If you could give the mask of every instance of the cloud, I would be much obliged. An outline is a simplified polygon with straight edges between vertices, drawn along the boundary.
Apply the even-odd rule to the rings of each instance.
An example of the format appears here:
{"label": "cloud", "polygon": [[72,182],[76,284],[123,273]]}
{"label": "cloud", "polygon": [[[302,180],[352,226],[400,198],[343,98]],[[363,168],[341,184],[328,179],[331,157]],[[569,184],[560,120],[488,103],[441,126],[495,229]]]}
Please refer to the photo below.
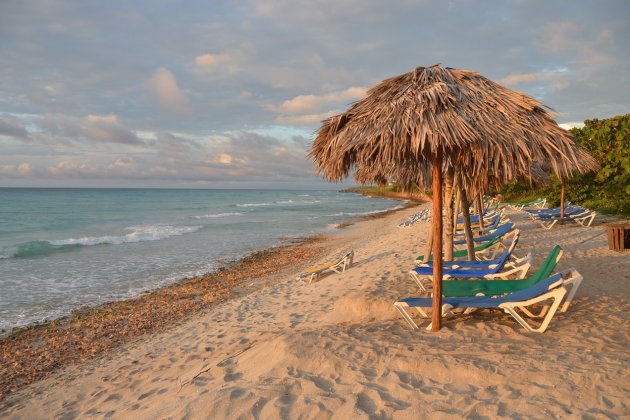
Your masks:
{"label": "cloud", "polygon": [[196,142],[182,138],[166,132],[161,132],[156,134],[158,146],[158,150],[161,155],[169,159],[174,159],[183,160],[189,158],[194,149],[197,151],[201,150],[201,146]]}
{"label": "cloud", "polygon": [[298,136],[282,139],[273,136],[244,131],[216,137],[207,137],[203,140],[192,140],[175,134],[163,132],[146,135],[146,143],[140,148],[133,145],[124,145],[106,152],[94,153],[92,148],[81,152],[70,145],[65,145],[55,154],[30,158],[32,161],[16,165],[0,158],[0,178],[13,179],[46,179],[50,182],[84,182],[88,180],[95,182],[129,180],[148,182],[174,183],[179,182],[221,182],[233,185],[257,185],[261,182],[268,185],[278,182],[296,182],[321,184],[321,180],[313,176],[313,164],[305,156],[310,141],[305,137]]}
{"label": "cloud", "polygon": [[360,98],[364,96],[367,90],[366,88],[360,87],[351,87],[347,89],[339,92],[333,92],[322,95],[300,95],[289,100],[283,102],[280,108],[280,112],[291,113],[308,113],[318,111],[323,106],[328,106],[328,105]]}
{"label": "cloud", "polygon": [[33,172],[29,163],[22,163],[17,167],[19,174],[20,174],[24,176],[29,176],[33,174]]}
{"label": "cloud", "polygon": [[0,115],[0,136],[5,136],[12,137],[18,139],[24,139],[28,138],[28,134],[27,130],[14,119],[7,116]]}
{"label": "cloud", "polygon": [[4,165],[0,166],[0,174],[7,177],[13,178],[17,178],[28,177],[34,175],[34,171],[29,163],[21,163],[18,165]]}
{"label": "cloud", "polygon": [[321,95],[299,95],[289,100],[285,100],[279,107],[270,107],[275,110],[278,114],[276,122],[284,124],[310,124],[319,122],[335,113],[335,110],[342,106],[346,106],[348,102],[359,99],[365,95],[367,89],[362,87],[351,87],[341,91],[332,92]]}
{"label": "cloud", "polygon": [[164,68],[158,68],[151,77],[149,83],[151,91],[161,106],[163,108],[168,111],[178,113],[189,109],[192,104],[184,92],[179,88],[177,80],[171,72]]}
{"label": "cloud", "polygon": [[31,123],[37,127],[37,132],[31,135],[32,138],[46,144],[63,143],[93,142],[127,144],[130,145],[139,145],[143,143],[134,132],[119,121],[118,116],[113,114],[105,115],[88,115],[83,118],[59,114],[48,114],[41,117],[32,119]]}
{"label": "cloud", "polygon": [[83,120],[84,136],[87,138],[103,142],[113,143],[134,144],[140,144],[141,142],[136,134],[119,122],[117,115],[89,115]]}
{"label": "cloud", "polygon": [[221,164],[228,165],[232,164],[233,160],[234,160],[232,156],[226,153],[221,153],[217,156],[216,161],[217,162]]}
{"label": "cloud", "polygon": [[568,130],[572,128],[580,128],[584,127],[584,122],[576,121],[572,121],[570,122],[562,123],[558,124],[560,127],[566,130]]}
{"label": "cloud", "polygon": [[228,62],[230,58],[224,54],[203,54],[195,57],[195,64],[198,70],[204,71],[208,71]]}
{"label": "cloud", "polygon": [[564,72],[533,72],[531,73],[512,73],[499,80],[499,83],[507,85],[512,85],[526,84],[540,82],[547,82],[551,83],[555,89],[563,89],[567,87],[568,83]]}
{"label": "cloud", "polygon": [[603,28],[597,31],[572,21],[553,21],[545,24],[544,28],[539,39],[534,43],[538,48],[548,53],[567,57],[581,68],[586,69],[591,71],[612,65],[616,61],[611,55],[606,52],[606,47],[614,40],[614,34],[610,28]]}

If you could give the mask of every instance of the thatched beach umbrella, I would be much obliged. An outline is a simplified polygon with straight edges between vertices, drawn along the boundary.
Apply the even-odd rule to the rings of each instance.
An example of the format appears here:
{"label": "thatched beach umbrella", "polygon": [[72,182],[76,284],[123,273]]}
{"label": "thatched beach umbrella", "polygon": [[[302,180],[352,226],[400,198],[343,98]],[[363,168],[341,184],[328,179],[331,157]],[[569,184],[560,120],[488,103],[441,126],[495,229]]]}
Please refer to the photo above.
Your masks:
{"label": "thatched beach umbrella", "polygon": [[433,189],[433,250],[434,257],[433,272],[434,290],[432,318],[434,331],[441,329],[442,241],[442,176],[449,168],[453,168],[470,189],[479,183],[485,186],[489,178],[505,182],[527,172],[533,161],[548,160],[553,171],[560,176],[570,176],[572,165],[577,163],[571,136],[557,125],[537,100],[499,85],[474,72],[435,66],[419,67],[408,73],[385,80],[368,91],[366,96],[354,104],[345,112],[324,121],[308,155],[315,160],[317,169],[330,181],[339,181],[345,177],[353,166],[386,178],[402,173],[412,174],[417,183]]}

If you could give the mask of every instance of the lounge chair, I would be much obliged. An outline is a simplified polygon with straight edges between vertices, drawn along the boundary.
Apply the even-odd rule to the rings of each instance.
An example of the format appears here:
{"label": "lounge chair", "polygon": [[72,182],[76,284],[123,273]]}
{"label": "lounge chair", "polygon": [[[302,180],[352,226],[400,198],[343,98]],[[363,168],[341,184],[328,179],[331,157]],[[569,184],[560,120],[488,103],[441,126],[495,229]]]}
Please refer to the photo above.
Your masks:
{"label": "lounge chair", "polygon": [[[486,259],[492,259],[496,258],[497,252],[500,249],[504,249],[505,245],[501,242],[517,232],[519,230],[514,230],[501,237],[496,237],[473,248],[475,251],[475,256],[481,260]],[[454,258],[466,258],[468,254],[466,249],[461,249],[459,250],[454,250],[453,255]],[[421,264],[425,257],[421,255],[416,258],[416,264]],[[431,253],[429,261],[432,261],[433,256]]]}
{"label": "lounge chair", "polygon": [[[531,265],[531,254],[520,261],[521,266],[512,265],[512,269],[505,271],[501,271],[504,267],[513,250],[518,243],[518,233],[514,239],[511,245],[494,263],[486,265],[461,266],[448,266],[443,268],[443,279],[450,281],[443,283],[443,287],[453,279],[478,278],[507,279],[513,276],[523,279]],[[409,273],[422,291],[427,290],[423,283],[423,280],[431,281],[433,274],[433,266],[417,266]]]}
{"label": "lounge chair", "polygon": [[408,227],[413,225],[418,222],[424,222],[430,220],[431,215],[430,210],[426,209],[425,209],[420,212],[412,215],[406,220],[400,223],[398,227]]}
{"label": "lounge chair", "polygon": [[309,285],[316,278],[320,275],[326,272],[331,271],[337,273],[344,272],[346,268],[352,264],[354,254],[352,250],[346,254],[340,259],[334,262],[329,263],[304,272],[297,277],[297,279],[308,279]]}
{"label": "lounge chair", "polygon": [[[487,234],[491,233],[497,229],[502,221],[509,222],[509,219],[504,218],[501,211],[501,214],[495,218],[493,222],[489,225],[485,227],[484,228],[482,232],[483,234]],[[466,236],[464,232],[459,231],[455,233],[454,232],[454,237],[461,237]],[[479,229],[474,229],[475,231],[479,231]]]}
{"label": "lounge chair", "polygon": [[453,297],[474,296],[479,294],[488,295],[500,295],[513,292],[527,288],[550,276],[556,268],[559,261],[562,256],[562,250],[560,246],[556,245],[552,249],[542,263],[537,271],[527,279],[507,280],[498,280],[496,276],[488,275],[482,279],[449,280],[443,282],[442,289],[443,296],[448,297]]}
{"label": "lounge chair", "polygon": [[[565,282],[571,282],[571,284],[579,284],[583,278],[576,270],[572,270],[566,274],[570,277],[564,280],[562,273],[551,276],[526,289],[501,296],[452,297],[443,299],[442,313],[446,314],[456,308],[474,309],[493,308],[499,308],[509,314],[522,326],[528,331],[541,333],[545,331],[567,293]],[[412,297],[395,302],[394,305],[409,325],[414,329],[419,328],[407,311],[408,308],[415,308],[423,318],[429,317],[423,308],[432,308],[432,298],[428,297],[420,298]],[[543,308],[539,315],[535,315],[527,308],[532,305],[549,300],[552,299],[552,304]],[[542,323],[537,327],[529,324],[517,310],[519,310],[529,317],[543,317]],[[566,304],[562,311],[566,311]]]}
{"label": "lounge chair", "polygon": [[[543,214],[547,214],[556,212],[560,212],[561,207],[559,206],[557,207],[552,208],[534,209],[525,209],[524,211],[529,214],[532,215]],[[568,208],[572,206],[570,202],[569,201],[565,201],[565,209]]]}
{"label": "lounge chair", "polygon": [[[533,214],[529,214],[529,216],[532,220],[545,219],[549,219],[559,217],[561,216],[561,210],[555,210],[551,212],[546,212]],[[578,206],[569,206],[564,210],[565,217],[573,215],[582,213],[588,209]]]}
{"label": "lounge chair", "polygon": [[546,198],[538,198],[536,199],[528,202],[522,203],[506,203],[504,204],[515,210],[519,210],[520,211],[524,209],[526,207],[532,207],[543,208],[546,204]]}
{"label": "lounge chair", "polygon": [[[481,236],[473,237],[473,242],[485,242],[493,239],[497,237],[501,237],[509,232],[514,229],[514,225],[512,222],[508,222],[502,225],[501,225],[491,233]],[[453,245],[460,245],[466,243],[466,239],[457,239],[453,241]]]}
{"label": "lounge chair", "polygon": [[[483,214],[483,218],[484,222],[490,222],[494,220],[494,218],[500,216],[502,213],[494,209],[491,213]],[[478,223],[479,221],[479,216],[477,215],[471,215],[470,218],[471,223]],[[457,222],[458,225],[463,224],[464,220],[463,217],[458,217]]]}
{"label": "lounge chair", "polygon": [[543,228],[548,230],[552,228],[559,221],[571,221],[579,224],[584,227],[590,227],[592,224],[597,214],[595,211],[587,210],[577,214],[571,214],[563,218],[559,216],[555,217],[549,217],[545,218],[535,219]]}
{"label": "lounge chair", "polygon": [[[496,258],[485,260],[465,260],[443,261],[443,268],[448,269],[483,268],[500,263],[503,255]],[[504,251],[504,255],[507,252],[509,259],[504,265],[512,267],[528,258],[527,257],[517,258],[513,251],[517,243],[516,238],[520,237],[517,229],[515,233],[515,238],[509,248]],[[417,264],[417,267],[426,268],[433,268],[433,261],[425,262]]]}

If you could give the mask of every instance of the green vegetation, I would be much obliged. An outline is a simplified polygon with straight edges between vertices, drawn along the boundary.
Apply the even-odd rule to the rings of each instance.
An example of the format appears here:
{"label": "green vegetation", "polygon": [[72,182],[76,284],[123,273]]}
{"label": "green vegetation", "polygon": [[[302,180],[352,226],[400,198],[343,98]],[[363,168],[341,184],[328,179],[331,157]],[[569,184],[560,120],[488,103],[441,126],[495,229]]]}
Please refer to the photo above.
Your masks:
{"label": "green vegetation", "polygon": [[[571,130],[578,143],[587,150],[599,163],[602,169],[596,174],[577,175],[566,182],[566,198],[571,202],[603,212],[630,216],[630,114],[602,120],[586,120],[584,128],[575,128]],[[552,175],[550,184],[542,187],[533,187],[524,184],[512,183],[505,186],[500,190],[506,201],[515,202],[523,202],[540,197],[546,197],[552,207],[560,203],[560,182]]]}

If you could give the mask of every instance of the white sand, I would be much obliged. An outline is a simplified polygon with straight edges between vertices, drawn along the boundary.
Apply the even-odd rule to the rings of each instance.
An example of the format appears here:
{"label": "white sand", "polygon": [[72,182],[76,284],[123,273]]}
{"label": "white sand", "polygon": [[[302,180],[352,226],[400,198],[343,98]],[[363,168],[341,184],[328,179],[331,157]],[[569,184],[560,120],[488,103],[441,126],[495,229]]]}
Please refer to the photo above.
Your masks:
{"label": "white sand", "polygon": [[65,371],[20,390],[2,403],[11,405],[0,410],[0,417],[16,418],[87,417],[138,418],[426,418],[497,417],[577,418],[630,417],[630,253],[608,251],[604,226],[598,220],[591,229],[572,225],[547,231],[530,222],[522,213],[510,212],[510,217],[522,231],[518,251],[534,253],[534,271],[552,246],[559,243],[565,251],[558,269],[576,268],[585,279],[568,313],[557,313],[545,334],[528,333],[509,316],[498,311],[483,311],[446,319],[442,332],[411,331],[391,305],[396,299],[420,294],[407,272],[423,247],[428,223],[402,229],[396,225],[416,208],[379,219],[360,222],[340,232],[330,244],[330,255],[321,262],[354,248],[356,264],[343,274],[327,276],[310,285],[292,279],[304,266],[278,276],[269,286],[221,305],[177,327],[155,336],[145,337],[104,358]]}

